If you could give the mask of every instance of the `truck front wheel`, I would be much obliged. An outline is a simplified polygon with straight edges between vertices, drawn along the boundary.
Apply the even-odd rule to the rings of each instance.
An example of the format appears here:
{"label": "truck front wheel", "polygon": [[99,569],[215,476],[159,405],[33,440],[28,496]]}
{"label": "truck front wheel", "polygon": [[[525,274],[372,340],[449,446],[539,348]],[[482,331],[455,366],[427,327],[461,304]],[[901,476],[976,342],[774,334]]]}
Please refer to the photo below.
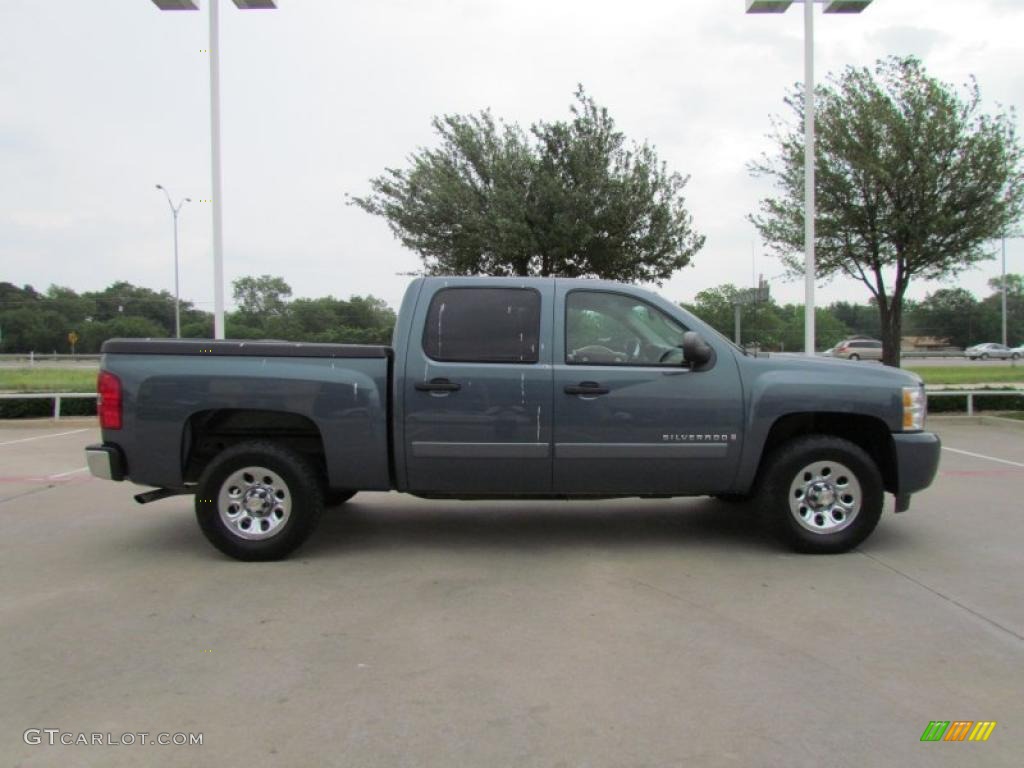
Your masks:
{"label": "truck front wheel", "polygon": [[229,447],[211,461],[200,478],[195,503],[197,520],[204,535],[220,551],[237,559],[248,561],[276,560],[285,557],[305,541],[314,529],[323,509],[323,492],[319,478],[312,466],[302,455],[283,446],[268,442],[246,442]]}
{"label": "truck front wheel", "polygon": [[826,554],[846,552],[864,541],[876,527],[883,508],[884,492],[880,471],[871,457],[857,445],[841,438],[828,435],[811,435],[797,438],[781,446],[770,458],[762,473],[760,499],[767,525],[782,541],[797,551]]}

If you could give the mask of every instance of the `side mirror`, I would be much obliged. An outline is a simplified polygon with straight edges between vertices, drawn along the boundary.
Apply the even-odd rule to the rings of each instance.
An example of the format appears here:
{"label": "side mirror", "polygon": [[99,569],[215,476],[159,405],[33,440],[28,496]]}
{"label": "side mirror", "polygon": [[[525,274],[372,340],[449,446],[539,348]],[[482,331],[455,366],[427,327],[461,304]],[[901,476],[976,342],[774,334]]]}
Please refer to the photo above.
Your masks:
{"label": "side mirror", "polygon": [[714,351],[703,339],[697,332],[689,331],[684,333],[682,346],[685,360],[693,370],[698,370],[702,367],[711,362],[714,356]]}

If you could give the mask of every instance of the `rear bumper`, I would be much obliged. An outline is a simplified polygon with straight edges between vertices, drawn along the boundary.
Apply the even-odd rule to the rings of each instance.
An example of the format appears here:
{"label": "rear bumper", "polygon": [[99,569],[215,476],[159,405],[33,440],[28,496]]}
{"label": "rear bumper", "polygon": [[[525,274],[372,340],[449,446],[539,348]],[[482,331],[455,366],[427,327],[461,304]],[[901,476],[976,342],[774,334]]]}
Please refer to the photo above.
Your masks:
{"label": "rear bumper", "polygon": [[104,444],[100,445],[91,445],[85,448],[87,465],[91,474],[96,477],[109,480],[120,481],[125,480],[125,464],[123,455],[116,445]]}
{"label": "rear bumper", "polygon": [[921,432],[919,433],[897,433],[893,435],[896,457],[896,485],[895,495],[906,496],[929,487],[936,476],[940,460],[941,440],[935,433]]}

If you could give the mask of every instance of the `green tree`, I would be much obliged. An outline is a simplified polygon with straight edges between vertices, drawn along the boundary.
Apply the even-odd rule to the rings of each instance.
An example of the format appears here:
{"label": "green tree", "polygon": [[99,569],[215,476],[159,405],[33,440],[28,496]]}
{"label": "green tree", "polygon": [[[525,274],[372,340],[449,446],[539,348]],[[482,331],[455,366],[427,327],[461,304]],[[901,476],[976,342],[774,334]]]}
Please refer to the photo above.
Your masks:
{"label": "green tree", "polygon": [[[1024,275],[1008,273],[1006,277],[1007,293],[1006,299],[1007,313],[1007,341],[1012,346],[1024,344]],[[1002,277],[989,279],[988,284],[993,293],[981,301],[983,313],[983,324],[981,328],[984,338],[979,337],[978,341],[1001,340],[1002,334]]]}
{"label": "green tree", "polygon": [[183,311],[182,316],[182,337],[199,339],[204,338],[213,338],[214,332],[214,323],[212,313],[203,313],[194,310],[187,315]]}
{"label": "green tree", "polygon": [[975,343],[982,313],[982,308],[975,296],[965,289],[957,287],[940,289],[927,295],[917,309],[917,321],[923,334],[946,340],[952,345],[963,348]]}
{"label": "green tree", "polygon": [[69,329],[66,319],[59,313],[49,309],[41,301],[41,306],[23,306],[0,313],[0,326],[3,336],[2,348],[6,352],[35,352],[39,354],[68,351],[66,335]]}
{"label": "green tree", "polygon": [[414,152],[406,169],[391,168],[370,181],[371,194],[350,201],[371,214],[384,217],[397,239],[421,256],[427,274],[592,276],[629,281],[661,281],[688,264],[705,240],[694,232],[682,195],[688,179],[667,169],[649,144],[628,144],[606,109],[598,106],[579,86],[570,121],[536,122],[527,134],[520,126],[497,121],[488,110],[476,115],[449,115],[432,120],[441,146]]}
{"label": "green tree", "polygon": [[[779,348],[785,351],[794,351],[802,348],[804,341],[805,309],[803,304],[788,304],[780,308],[779,312],[783,323],[783,331],[780,342]],[[828,349],[851,335],[850,329],[827,307],[815,307],[816,342],[820,349]]]}
{"label": "green tree", "polygon": [[0,282],[0,311],[20,308],[24,306],[30,306],[42,300],[44,298],[29,285],[19,288],[10,282]]}
{"label": "green tree", "polygon": [[112,338],[152,338],[165,337],[169,335],[166,330],[153,320],[139,316],[119,316],[109,320],[88,322],[84,325],[78,347],[83,353],[94,353],[99,352],[103,342]]}
{"label": "green tree", "polygon": [[[778,305],[774,301],[770,301],[743,304],[741,308],[741,343],[755,343],[765,349],[778,349],[782,340],[784,325]],[[742,290],[731,284],[725,284],[699,292],[696,296],[694,304],[687,307],[692,312],[728,338],[735,340],[735,300]]]}
{"label": "green tree", "polygon": [[82,293],[82,298],[93,302],[95,310],[93,321],[104,322],[121,317],[141,317],[151,322],[160,329],[158,336],[168,336],[174,333],[174,297],[167,290],[157,291],[119,280],[102,291]]}
{"label": "green tree", "polygon": [[876,306],[872,304],[857,304],[846,302],[836,302],[828,307],[830,314],[846,327],[850,335],[862,335],[877,339],[881,334],[880,328],[879,313]]}
{"label": "green tree", "polygon": [[233,296],[242,314],[263,320],[273,316],[280,316],[284,314],[287,302],[292,294],[292,289],[282,278],[264,274],[258,277],[246,276],[233,281]]}
{"label": "green tree", "polygon": [[[1021,168],[1022,151],[1016,133],[1013,113],[983,114],[979,87],[972,81],[963,96],[947,85],[929,76],[917,58],[891,58],[879,61],[873,69],[850,67],[817,90],[816,192],[818,204],[816,221],[818,273],[823,277],[842,275],[862,281],[874,297],[879,314],[884,363],[899,365],[904,296],[912,280],[947,278],[988,257],[984,246],[1020,218],[1024,201],[1024,179]],[[764,239],[793,273],[802,273],[804,140],[802,92],[796,88],[786,100],[793,117],[792,123],[777,122],[774,136],[778,153],[750,164],[752,172],[775,180],[779,195],[765,199],[751,219]]]}
{"label": "green tree", "polygon": [[61,314],[68,323],[70,331],[72,326],[79,326],[96,313],[96,304],[93,299],[83,296],[79,296],[73,289],[52,285],[47,290],[44,301],[48,308]]}

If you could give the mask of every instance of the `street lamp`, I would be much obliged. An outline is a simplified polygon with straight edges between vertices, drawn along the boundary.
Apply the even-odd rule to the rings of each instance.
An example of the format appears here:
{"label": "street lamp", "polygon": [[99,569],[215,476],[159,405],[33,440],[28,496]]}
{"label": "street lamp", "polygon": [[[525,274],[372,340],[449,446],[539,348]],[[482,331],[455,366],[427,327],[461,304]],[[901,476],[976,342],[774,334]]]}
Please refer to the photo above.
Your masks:
{"label": "street lamp", "polygon": [[175,332],[176,338],[181,338],[180,315],[179,274],[178,243],[178,214],[185,202],[191,202],[191,198],[184,198],[175,206],[168,191],[161,185],[157,183],[156,188],[164,192],[170,208],[172,212],[174,228],[174,264],[175,286]]}
{"label": "street lamp", "polygon": [[[225,335],[224,312],[224,280],[223,257],[220,117],[219,11],[219,0],[209,0],[209,44],[210,66],[212,194],[214,271],[214,338],[223,339]],[[160,10],[171,11],[187,10],[192,11],[199,10],[194,0],[151,0]],[[240,10],[276,10],[275,0],[231,0]]]}
{"label": "street lamp", "polygon": [[824,4],[824,13],[861,13],[873,0],[746,0],[746,10],[747,14],[784,13],[795,1],[804,3],[805,35],[805,263],[805,355],[815,355],[815,132],[813,3]]}

